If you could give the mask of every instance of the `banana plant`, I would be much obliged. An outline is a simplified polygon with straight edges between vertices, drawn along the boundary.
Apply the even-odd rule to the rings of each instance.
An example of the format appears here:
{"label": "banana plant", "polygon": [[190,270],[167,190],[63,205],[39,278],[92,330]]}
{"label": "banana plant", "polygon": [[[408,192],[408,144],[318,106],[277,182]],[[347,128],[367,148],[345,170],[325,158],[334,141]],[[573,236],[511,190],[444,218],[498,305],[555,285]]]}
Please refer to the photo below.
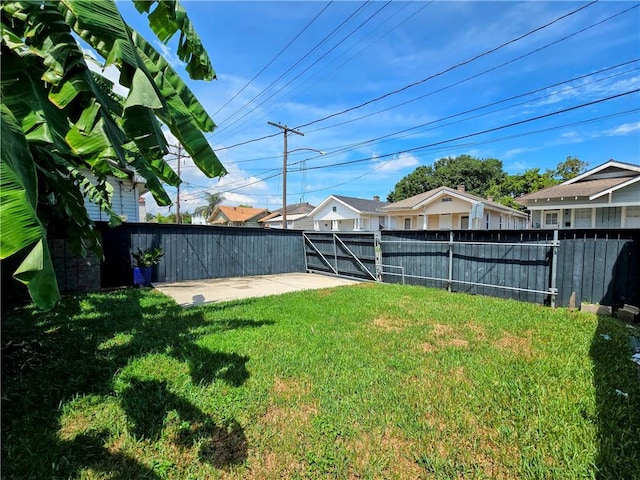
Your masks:
{"label": "banana plant", "polygon": [[[157,50],[125,22],[113,0],[3,1],[0,12],[2,31],[1,55],[2,139],[0,210],[0,260],[17,255],[22,262],[13,276],[27,285],[34,303],[43,308],[53,308],[59,296],[47,243],[47,229],[52,223],[66,222],[68,237],[76,253],[84,256],[89,249],[102,257],[101,239],[84,206],[85,197],[97,204],[109,216],[111,226],[121,222],[111,206],[111,188],[106,179],[126,177],[133,171],[145,179],[147,187],[160,206],[172,203],[163,185],[179,185],[180,179],[163,158],[169,152],[161,126],[165,125],[180,142],[203,173],[210,178],[224,175],[226,171],[207,141],[204,132],[212,132],[216,125],[184,82]],[[134,0],[135,7],[147,16],[152,30],[164,44],[180,31],[177,53],[192,80],[211,80],[216,77],[208,56],[183,7],[176,1]],[[129,89],[126,97],[116,94],[110,81],[87,68],[89,59],[81,45],[82,41],[102,58],[102,67],[113,65],[119,69],[119,84]]]}

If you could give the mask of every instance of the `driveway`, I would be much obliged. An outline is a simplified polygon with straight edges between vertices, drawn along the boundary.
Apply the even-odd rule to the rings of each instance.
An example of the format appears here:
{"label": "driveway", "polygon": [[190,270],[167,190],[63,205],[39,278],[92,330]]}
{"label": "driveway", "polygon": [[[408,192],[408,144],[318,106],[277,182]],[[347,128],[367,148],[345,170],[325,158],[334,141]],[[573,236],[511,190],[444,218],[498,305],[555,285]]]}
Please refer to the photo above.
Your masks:
{"label": "driveway", "polygon": [[319,274],[303,273],[290,273],[284,274],[202,280],[173,283],[153,283],[154,288],[171,297],[181,306],[190,306],[214,302],[219,302],[280,294],[295,291],[327,288],[344,285],[351,285],[359,283],[359,281]]}

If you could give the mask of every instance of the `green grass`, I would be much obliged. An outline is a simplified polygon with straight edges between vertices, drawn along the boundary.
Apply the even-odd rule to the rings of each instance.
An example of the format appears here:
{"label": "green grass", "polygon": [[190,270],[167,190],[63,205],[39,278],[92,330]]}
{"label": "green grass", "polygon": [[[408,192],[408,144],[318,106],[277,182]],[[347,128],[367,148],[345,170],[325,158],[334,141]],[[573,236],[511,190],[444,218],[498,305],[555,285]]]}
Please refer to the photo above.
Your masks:
{"label": "green grass", "polygon": [[415,287],[367,284],[307,292],[183,309],[156,291],[141,289],[67,297],[59,309],[46,315],[30,306],[13,311],[3,317],[2,434],[2,477],[7,479],[78,478],[92,479],[319,478],[535,479],[640,478],[640,380],[630,357],[628,334],[637,331],[609,318],[516,302]]}

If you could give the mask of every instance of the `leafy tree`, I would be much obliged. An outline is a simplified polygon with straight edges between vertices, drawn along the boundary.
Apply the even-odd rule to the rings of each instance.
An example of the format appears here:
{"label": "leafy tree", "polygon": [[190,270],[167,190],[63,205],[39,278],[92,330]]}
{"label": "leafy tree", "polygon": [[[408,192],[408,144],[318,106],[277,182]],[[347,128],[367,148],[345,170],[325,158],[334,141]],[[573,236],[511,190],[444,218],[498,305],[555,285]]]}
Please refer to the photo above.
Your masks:
{"label": "leafy tree", "polygon": [[207,193],[206,195],[207,205],[201,206],[196,207],[194,211],[194,215],[200,215],[207,218],[211,215],[217,206],[221,204],[224,200],[223,194],[219,193]]}
{"label": "leafy tree", "polygon": [[[167,215],[157,214],[153,219],[156,223],[173,224],[178,224],[176,213],[170,213]],[[181,212],[180,216],[181,218],[181,224],[192,224],[192,213],[188,212]]]}
{"label": "leafy tree", "polygon": [[443,158],[436,161],[433,166],[420,166],[416,170],[399,181],[392,192],[387,197],[387,201],[396,202],[441,186],[455,188],[463,184],[466,191],[483,197],[491,187],[502,182],[505,177],[500,160],[491,158],[487,159],[480,159],[465,155],[460,156]]}
{"label": "leafy tree", "polygon": [[565,161],[559,163],[556,169],[556,176],[561,183],[568,180],[574,178],[584,172],[588,166],[588,163],[580,160],[578,157],[572,156],[568,156]]}
{"label": "leafy tree", "polygon": [[[1,55],[2,125],[0,204],[1,241],[0,259],[16,256],[21,264],[13,275],[26,284],[35,304],[49,309],[60,299],[47,244],[47,227],[55,221],[64,222],[76,253],[83,255],[90,249],[102,256],[101,239],[84,207],[84,196],[99,205],[116,226],[120,220],[112,209],[108,176],[126,177],[132,169],[146,179],[146,184],[159,205],[169,205],[171,201],[162,184],[176,185],[181,181],[163,158],[168,152],[161,124],[165,125],[180,142],[203,173],[212,178],[227,173],[202,133],[214,130],[215,124],[178,75],[155,49],[125,22],[113,0],[31,0],[2,3],[0,14],[2,25]],[[147,12],[151,29],[164,44],[179,30],[178,55],[192,79],[212,80],[215,76],[210,61],[182,6],[177,1],[133,0],[138,12]],[[119,83],[129,89],[126,98],[116,94],[110,81],[88,69],[86,54],[77,41],[78,36],[104,60],[104,66],[115,65],[120,71]]]}

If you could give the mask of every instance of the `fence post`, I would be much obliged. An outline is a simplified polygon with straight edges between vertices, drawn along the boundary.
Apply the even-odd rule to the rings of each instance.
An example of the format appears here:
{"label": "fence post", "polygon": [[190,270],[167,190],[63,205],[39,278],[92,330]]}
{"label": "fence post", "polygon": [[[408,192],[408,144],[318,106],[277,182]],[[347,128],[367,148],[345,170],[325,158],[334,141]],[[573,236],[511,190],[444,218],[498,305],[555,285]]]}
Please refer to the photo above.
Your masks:
{"label": "fence post", "polygon": [[450,293],[452,290],[452,285],[453,263],[453,247],[454,243],[453,236],[453,232],[454,231],[450,230],[449,235],[449,252],[448,275],[448,285],[447,289]]}
{"label": "fence post", "polygon": [[383,263],[382,259],[381,236],[381,231],[374,231],[374,244],[375,260],[376,276],[377,282],[383,282],[383,269],[382,265]]}
{"label": "fence post", "polygon": [[553,234],[552,260],[551,269],[551,280],[550,291],[551,295],[550,302],[550,306],[554,309],[556,305],[557,287],[557,264],[558,260],[559,240],[559,231],[556,229]]}

